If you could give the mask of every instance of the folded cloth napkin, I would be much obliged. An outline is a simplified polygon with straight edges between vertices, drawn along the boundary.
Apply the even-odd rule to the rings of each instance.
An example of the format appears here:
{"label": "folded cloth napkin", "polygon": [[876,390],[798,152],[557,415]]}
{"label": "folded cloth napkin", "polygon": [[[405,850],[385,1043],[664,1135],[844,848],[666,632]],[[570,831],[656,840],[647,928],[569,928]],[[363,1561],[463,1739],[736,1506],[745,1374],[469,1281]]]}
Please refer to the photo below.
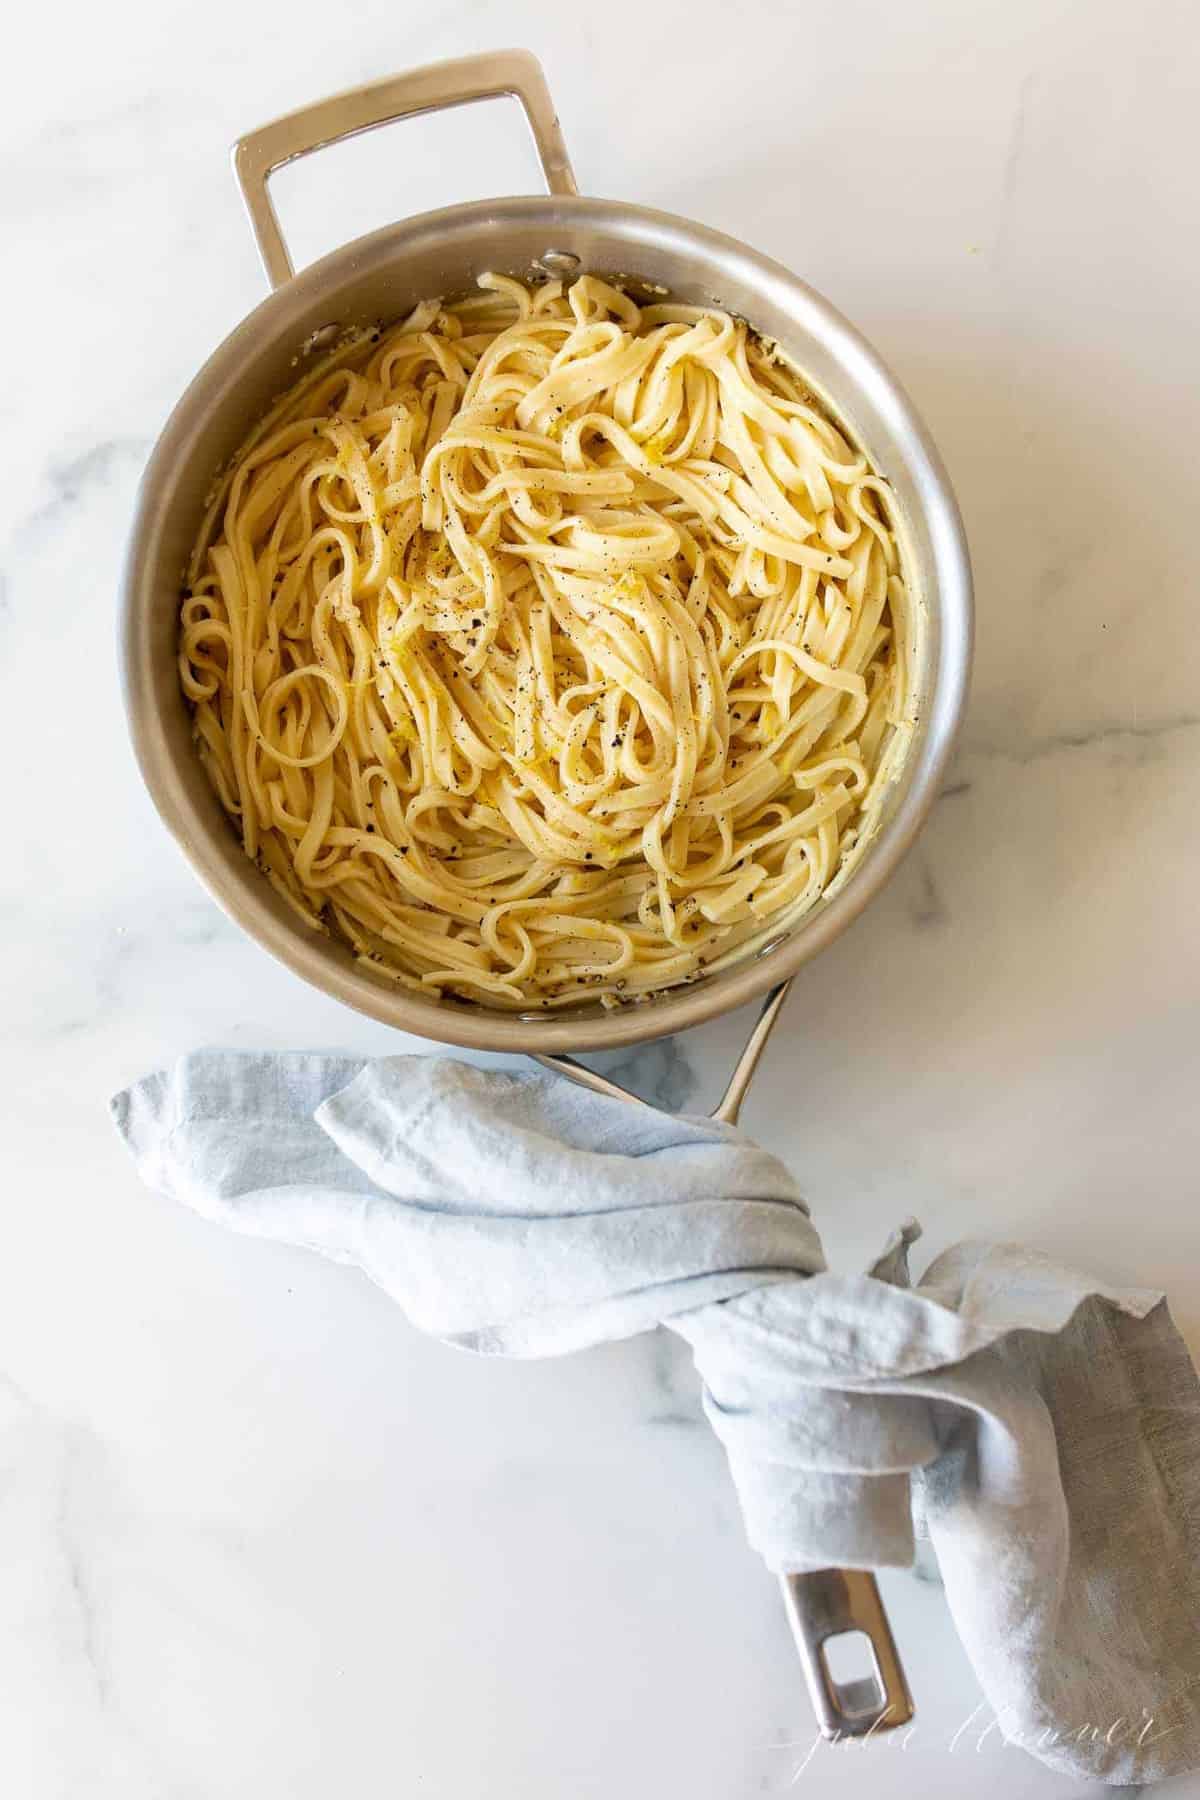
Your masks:
{"label": "folded cloth napkin", "polygon": [[545,1073],[495,1074],[445,1058],[399,1057],[365,1063],[332,1056],[205,1052],[138,1083],[111,1103],[119,1128],[148,1184],[235,1230],[308,1247],[366,1271],[421,1328],[467,1350],[519,1357],[555,1355],[665,1324],[693,1347],[708,1417],[726,1449],[751,1540],[773,1569],[908,1566],[914,1554],[909,1488],[915,1476],[949,1604],[968,1655],[1004,1733],[1059,1769],[1120,1783],[1152,1781],[1200,1761],[1200,1382],[1158,1293],[1105,1287],[1013,1246],[962,1245],[939,1257],[912,1291],[905,1254],[918,1229],[909,1222],[866,1276],[831,1273],[796,1182],[777,1159],[728,1126],[608,1099]]}

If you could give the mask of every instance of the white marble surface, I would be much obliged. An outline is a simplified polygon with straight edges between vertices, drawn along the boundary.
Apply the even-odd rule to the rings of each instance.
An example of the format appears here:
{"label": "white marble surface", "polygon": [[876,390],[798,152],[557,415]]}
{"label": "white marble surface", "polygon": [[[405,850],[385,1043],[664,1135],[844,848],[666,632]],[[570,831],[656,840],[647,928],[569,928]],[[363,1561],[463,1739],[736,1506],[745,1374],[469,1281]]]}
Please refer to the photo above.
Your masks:
{"label": "white marble surface", "polygon": [[[316,1800],[332,1794],[726,1800],[806,1789],[868,1795],[1051,1795],[1073,1786],[998,1745],[935,1588],[901,1576],[885,1584],[920,1708],[912,1741],[809,1755],[812,1725],[772,1583],[742,1541],[732,1496],[681,1352],[652,1338],[542,1367],[482,1365],[421,1340],[364,1280],[300,1254],[229,1237],[141,1191],[107,1126],[108,1092],[198,1042],[391,1049],[396,1039],[307,991],[224,923],[169,845],[138,785],[124,738],[112,652],[115,578],[138,469],[168,408],[200,360],[263,292],[225,158],[236,133],[319,94],[418,62],[515,41],[543,55],[582,188],[675,210],[734,232],[797,269],[859,321],[912,390],[952,468],[971,535],[979,588],[978,678],[958,766],[919,849],[869,916],[802,976],[747,1111],[748,1126],[801,1170],[832,1255],[858,1263],[908,1210],[924,1219],[930,1252],[962,1234],[1016,1236],[1111,1276],[1167,1287],[1194,1345],[1200,1340],[1197,1057],[1200,750],[1195,519],[1200,265],[1195,226],[1197,18],[1187,1],[774,2],[428,3],[69,3],[23,10],[6,28],[0,626],[4,775],[3,1250],[0,1275],[0,1792],[27,1800]],[[494,110],[402,127],[289,174],[280,201],[302,255],[422,206],[535,182],[516,121]],[[631,1077],[671,1105],[711,1098],[738,1030],[729,1022],[637,1057]]]}

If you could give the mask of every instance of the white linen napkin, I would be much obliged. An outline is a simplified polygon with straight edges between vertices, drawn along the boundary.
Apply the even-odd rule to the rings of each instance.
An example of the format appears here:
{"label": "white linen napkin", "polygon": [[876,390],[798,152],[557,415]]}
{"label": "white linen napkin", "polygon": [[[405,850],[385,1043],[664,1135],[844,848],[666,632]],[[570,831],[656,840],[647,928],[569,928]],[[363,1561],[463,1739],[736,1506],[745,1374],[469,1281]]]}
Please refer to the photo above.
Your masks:
{"label": "white linen napkin", "polygon": [[148,1184],[232,1229],[311,1248],[366,1271],[421,1328],[467,1350],[520,1357],[550,1356],[666,1324],[694,1348],[708,1418],[726,1448],[750,1539],[773,1569],[908,1566],[913,1556],[910,1491],[914,1477],[960,1637],[1004,1732],[1055,1768],[1116,1783],[1147,1782],[1200,1763],[1200,1382],[1159,1293],[1106,1287],[1014,1246],[961,1245],[935,1260],[918,1289],[909,1289],[906,1252],[919,1229],[908,1221],[867,1275],[831,1273],[796,1182],[777,1159],[728,1126],[607,1099],[547,1073],[497,1074],[441,1057],[347,1058],[212,1051],[194,1054],[114,1098],[113,1117]]}

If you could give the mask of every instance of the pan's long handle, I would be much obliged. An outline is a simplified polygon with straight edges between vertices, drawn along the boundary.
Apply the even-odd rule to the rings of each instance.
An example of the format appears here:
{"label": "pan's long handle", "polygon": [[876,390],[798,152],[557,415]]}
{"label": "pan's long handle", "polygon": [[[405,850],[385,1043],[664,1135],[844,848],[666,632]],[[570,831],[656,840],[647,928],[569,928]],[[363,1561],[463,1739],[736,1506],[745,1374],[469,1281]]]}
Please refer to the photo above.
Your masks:
{"label": "pan's long handle", "polygon": [[[733,1070],[723,1095],[711,1115],[714,1119],[731,1124],[737,1123],[741,1107],[769,1036],[776,1022],[790,987],[790,981],[785,981],[769,992],[748,1040]],[[638,1097],[616,1083],[582,1065],[570,1056],[533,1053],[533,1060],[565,1076],[577,1084],[613,1098],[636,1101]]]}
{"label": "pan's long handle", "polygon": [[[874,1736],[907,1724],[913,1718],[913,1702],[875,1578],[869,1571],[823,1569],[786,1575],[781,1580],[785,1605],[822,1735],[837,1739]],[[870,1643],[873,1669],[869,1675],[839,1684],[829,1667],[825,1647],[830,1640],[847,1633],[862,1633]]]}
{"label": "pan's long handle", "polygon": [[505,49],[423,67],[339,94],[281,117],[240,139],[233,149],[234,167],[268,279],[276,289],[293,277],[293,265],[268,188],[269,176],[281,166],[318,149],[401,118],[492,98],[513,97],[521,103],[531,130],[549,193],[573,196],[578,191],[543,70],[532,53]]}
{"label": "pan's long handle", "polygon": [[[841,1739],[874,1736],[910,1722],[914,1706],[875,1578],[869,1571],[825,1569],[782,1576],[784,1601],[820,1730],[825,1737]],[[784,982],[770,992],[712,1117],[734,1125],[765,1046],[786,999],[791,982]],[[824,1647],[830,1639],[854,1631],[869,1640],[874,1668],[869,1678],[838,1684],[829,1667]],[[533,1059],[583,1086],[615,1098],[637,1103],[637,1096],[568,1057],[538,1054]]]}

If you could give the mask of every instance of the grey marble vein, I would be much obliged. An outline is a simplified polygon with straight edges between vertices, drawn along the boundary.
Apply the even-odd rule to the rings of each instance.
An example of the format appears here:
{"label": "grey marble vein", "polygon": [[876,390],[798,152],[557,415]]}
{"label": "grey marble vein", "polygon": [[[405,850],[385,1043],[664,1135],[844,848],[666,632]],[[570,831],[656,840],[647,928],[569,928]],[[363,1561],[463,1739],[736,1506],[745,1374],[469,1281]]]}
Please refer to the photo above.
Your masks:
{"label": "grey marble vein", "polygon": [[99,1604],[93,1591],[87,1556],[79,1534],[77,1514],[79,1501],[77,1490],[81,1464],[81,1450],[76,1435],[64,1432],[60,1464],[56,1530],[57,1540],[70,1594],[76,1607],[80,1651],[93,1680],[97,1699],[106,1708],[110,1698],[110,1677],[105,1656]]}
{"label": "grey marble vein", "polygon": [[939,928],[948,922],[949,911],[936,880],[928,854],[920,852],[916,860],[916,892],[909,905],[909,917],[915,929],[922,931]]}
{"label": "grey marble vein", "polygon": [[1020,765],[1027,765],[1067,752],[1089,749],[1104,744],[1130,748],[1140,760],[1141,754],[1137,747],[1156,743],[1165,738],[1195,730],[1200,724],[1200,712],[1188,712],[1142,723],[1121,721],[1060,731],[1029,739],[973,739],[962,750],[963,757],[1002,761]]}
{"label": "grey marble vein", "polygon": [[63,461],[51,460],[45,466],[45,486],[49,489],[48,497],[37,505],[17,527],[17,537],[25,540],[50,530],[58,529],[89,495],[98,490],[107,490],[115,480],[139,473],[149,451],[149,441],[138,438],[118,437],[99,441]]}

